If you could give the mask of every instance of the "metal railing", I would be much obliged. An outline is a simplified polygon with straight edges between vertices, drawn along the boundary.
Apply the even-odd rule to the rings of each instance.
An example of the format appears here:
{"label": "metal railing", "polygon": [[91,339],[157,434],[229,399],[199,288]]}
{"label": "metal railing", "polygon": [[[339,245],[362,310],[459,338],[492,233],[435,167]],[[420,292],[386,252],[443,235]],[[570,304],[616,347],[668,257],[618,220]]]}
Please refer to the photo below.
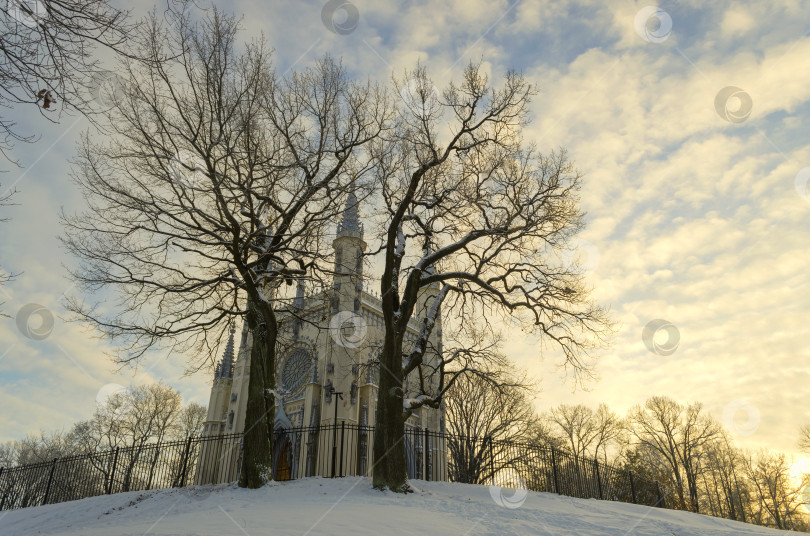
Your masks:
{"label": "metal railing", "polygon": [[[155,443],[143,443],[110,451],[84,454],[10,468],[0,468],[0,511],[49,504],[106,494],[237,481],[241,460],[242,434],[192,437],[185,440]],[[583,498],[591,498],[667,507],[658,483],[591,459],[584,459],[547,446],[445,434],[418,428],[408,428],[403,438],[408,478],[516,487]],[[352,476],[371,476],[373,469],[373,427],[344,423],[276,431],[273,438],[273,475],[276,480],[288,480],[311,476],[333,477]]]}

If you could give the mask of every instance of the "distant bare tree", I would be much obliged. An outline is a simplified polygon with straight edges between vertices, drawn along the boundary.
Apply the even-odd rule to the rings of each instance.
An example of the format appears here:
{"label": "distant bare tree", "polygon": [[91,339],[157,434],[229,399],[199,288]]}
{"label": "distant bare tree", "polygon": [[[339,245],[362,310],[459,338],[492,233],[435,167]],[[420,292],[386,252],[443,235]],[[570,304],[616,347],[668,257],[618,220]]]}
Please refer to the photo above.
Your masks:
{"label": "distant bare tree", "polygon": [[594,416],[596,423],[596,430],[595,439],[593,443],[593,456],[599,459],[601,451],[601,458],[604,463],[608,465],[608,449],[615,447],[616,452],[613,453],[617,456],[621,454],[620,450],[622,445],[624,444],[623,437],[626,433],[626,425],[623,419],[610,409],[607,405],[603,403],[598,406]]}
{"label": "distant bare tree", "polygon": [[679,499],[681,508],[699,512],[698,491],[698,477],[700,473],[700,459],[703,447],[718,437],[720,429],[716,422],[703,412],[702,404],[694,403],[685,407],[666,397],[656,396],[647,400],[644,406],[636,406],[630,412],[628,419],[629,430],[637,441],[648,448],[668,470],[670,479]]}
{"label": "distant bare tree", "polygon": [[[17,192],[13,189],[2,191],[2,185],[0,185],[0,208],[13,205],[12,198]],[[6,272],[4,268],[0,265],[0,285],[6,284],[13,280],[18,275],[10,272]],[[4,223],[8,221],[8,218],[4,217],[0,217],[0,223]],[[0,310],[0,316],[9,316]],[[1,308],[4,302],[0,302],[0,306]]]}
{"label": "distant bare tree", "polygon": [[199,436],[203,430],[203,425],[207,416],[207,408],[195,402],[192,402],[184,407],[177,421],[176,427],[172,435],[175,439],[182,439],[193,436]]}
{"label": "distant bare tree", "polygon": [[18,457],[15,444],[13,441],[9,441],[0,445],[0,467],[11,467],[16,465],[16,461]]}
{"label": "distant bare tree", "polygon": [[593,410],[581,404],[575,405],[562,404],[551,409],[548,415],[548,420],[555,425],[556,431],[565,439],[566,449],[576,457],[585,458],[588,450],[595,439],[596,435],[595,421],[593,417]]}
{"label": "distant bare tree", "polygon": [[[72,296],[67,309],[120,344],[119,363],[135,362],[149,349],[164,347],[194,355],[193,370],[212,364],[234,320],[245,317],[252,339],[241,486],[260,487],[271,474],[271,443],[275,406],[275,375],[279,312],[292,309],[282,290],[297,277],[316,282],[325,269],[325,236],[341,205],[353,173],[363,175],[362,148],[385,130],[389,118],[383,93],[372,84],[349,81],[340,64],[327,57],[308,69],[282,77],[274,72],[263,40],[243,46],[237,42],[238,21],[214,9],[198,22],[190,11],[169,9],[167,27],[153,16],[142,25],[137,56],[145,60],[126,63],[126,81],[106,116],[112,135],[99,143],[84,139],[73,175],[90,208],[80,215],[63,216],[66,246],[82,263],[71,275],[88,296],[104,289],[104,294],[95,304]],[[110,291],[120,298],[114,306],[106,305]]]}
{"label": "distant bare tree", "polygon": [[799,448],[806,452],[810,454],[810,424],[801,427],[800,431]]}
{"label": "distant bare tree", "polygon": [[0,457],[5,458],[5,467],[23,465],[41,462],[47,462],[57,458],[74,455],[79,452],[76,438],[73,433],[57,432],[41,432],[37,435],[28,435],[21,439],[8,442],[0,448]]}
{"label": "distant bare tree", "polygon": [[537,417],[531,403],[530,390],[532,386],[524,376],[520,375],[505,363],[496,376],[471,374],[459,377],[447,392],[445,400],[446,430],[448,434],[447,443],[451,464],[451,480],[470,483],[489,483],[496,473],[506,468],[515,467],[526,453],[525,449],[511,447],[503,442],[518,442],[527,443],[535,439]]}
{"label": "distant bare tree", "polygon": [[176,429],[181,426],[183,415],[182,399],[179,393],[171,387],[163,384],[150,384],[115,393],[97,407],[93,415],[89,420],[78,423],[73,433],[81,438],[82,450],[89,452],[111,450],[117,447],[144,445],[153,442],[159,442],[174,434]]}
{"label": "distant bare tree", "polygon": [[560,404],[549,412],[547,420],[553,424],[552,432],[562,436],[565,440],[565,444],[572,454],[581,458],[597,458],[601,455],[603,461],[607,464],[607,448],[615,442],[624,430],[624,422],[604,404],[600,404],[596,411],[583,405],[574,405]]}
{"label": "distant bare tree", "polygon": [[721,430],[717,438],[704,447],[705,452],[702,475],[706,491],[706,501],[711,514],[720,517],[743,521],[747,521],[747,505],[750,501],[745,479],[744,456],[742,452],[733,446],[726,430]]}
{"label": "distant bare tree", "polygon": [[[0,108],[10,109],[17,105],[36,105],[41,115],[50,121],[56,122],[63,112],[75,111],[90,116],[98,107],[94,100],[107,75],[101,68],[96,52],[99,47],[118,53],[128,54],[127,43],[132,30],[126,12],[113,8],[108,0],[39,0],[35,1],[11,0],[0,4],[0,48],[3,60],[0,64]],[[14,161],[9,153],[16,141],[33,142],[38,136],[22,133],[12,119],[0,115],[0,152],[10,161]]]}
{"label": "distant bare tree", "polygon": [[[472,323],[486,327],[491,318],[517,317],[561,351],[564,366],[578,378],[589,375],[589,351],[600,345],[611,329],[605,311],[591,303],[576,264],[555,262],[544,252],[562,249],[584,223],[578,204],[579,175],[563,151],[543,156],[521,138],[534,88],[520,75],[510,71],[499,88],[492,87],[478,65],[467,66],[460,85],[452,85],[439,96],[425,70],[419,67],[397,86],[404,99],[396,130],[382,143],[372,145],[377,183],[383,199],[379,238],[383,267],[381,290],[384,331],[376,418],[374,487],[407,490],[403,437],[404,421],[412,410],[422,406],[437,407],[457,376],[465,374],[482,363],[456,368],[428,360],[431,334],[441,326],[446,335],[453,328],[462,342],[464,329]],[[437,378],[436,383],[422,382],[420,392],[405,398],[403,382],[412,373],[421,378]],[[407,325],[414,319],[422,324],[415,342],[405,347]]]}
{"label": "distant bare tree", "polygon": [[761,520],[760,524],[786,530],[801,530],[808,526],[802,518],[802,508],[804,504],[803,493],[805,489],[810,483],[810,474],[804,474],[799,482],[793,482],[790,474],[791,465],[784,453],[773,454],[766,451],[761,451],[754,457],[749,455],[744,458],[747,477],[753,491],[757,510],[755,513]]}
{"label": "distant bare tree", "polygon": [[[22,466],[29,466],[29,470],[21,470],[10,480],[7,476],[0,486],[0,495],[7,505],[12,504],[21,507],[41,504],[49,473],[41,468],[50,466],[52,460],[78,454],[78,446],[75,435],[71,432],[57,432],[41,432],[37,435],[29,435],[19,440],[10,441],[0,447],[0,466],[6,469]],[[51,487],[51,497],[56,497],[78,485],[80,472],[75,464],[62,469],[66,478],[56,480]]]}
{"label": "distant bare tree", "polygon": [[[199,420],[200,406],[193,404],[183,408],[181,396],[176,390],[163,384],[150,384],[115,393],[98,406],[90,419],[77,423],[70,433],[83,453],[99,453],[121,448],[127,454],[118,462],[118,473],[122,475],[122,490],[130,489],[133,475],[139,464],[149,463],[146,453],[154,453],[153,444],[168,440],[184,438],[185,429]],[[105,458],[99,457],[88,460],[105,478],[109,478],[109,464]],[[158,460],[155,455],[153,464]]]}

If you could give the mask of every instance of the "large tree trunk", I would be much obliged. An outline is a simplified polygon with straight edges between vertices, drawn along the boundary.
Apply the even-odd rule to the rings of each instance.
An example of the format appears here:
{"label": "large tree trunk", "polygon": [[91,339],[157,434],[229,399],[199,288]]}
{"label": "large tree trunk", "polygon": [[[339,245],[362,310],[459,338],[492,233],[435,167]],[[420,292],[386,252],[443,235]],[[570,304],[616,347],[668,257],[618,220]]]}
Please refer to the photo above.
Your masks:
{"label": "large tree trunk", "polygon": [[383,350],[380,360],[380,376],[374,437],[373,487],[380,489],[388,489],[398,492],[408,492],[404,439],[403,398],[402,381],[402,359],[396,339],[391,330],[386,330]]}
{"label": "large tree trunk", "polygon": [[254,338],[251,349],[248,397],[246,407],[243,455],[239,481],[239,487],[259,488],[272,479],[272,446],[275,411],[275,346],[277,335],[277,325],[271,311],[259,311],[268,308],[258,306],[249,299],[251,303],[248,307],[248,326]]}

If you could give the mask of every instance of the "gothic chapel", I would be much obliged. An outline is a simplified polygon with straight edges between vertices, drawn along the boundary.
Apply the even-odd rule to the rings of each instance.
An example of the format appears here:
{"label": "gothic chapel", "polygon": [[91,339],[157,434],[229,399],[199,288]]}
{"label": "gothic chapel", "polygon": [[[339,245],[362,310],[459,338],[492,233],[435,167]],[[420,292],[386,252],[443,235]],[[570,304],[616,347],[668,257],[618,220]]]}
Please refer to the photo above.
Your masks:
{"label": "gothic chapel", "polygon": [[[350,192],[334,241],[335,271],[332,286],[306,296],[303,284],[299,284],[289,312],[279,314],[279,338],[273,456],[274,479],[281,480],[309,476],[330,476],[333,433],[323,428],[334,424],[349,427],[352,447],[341,453],[344,474],[370,475],[372,440],[366,426],[374,426],[379,372],[377,358],[381,350],[384,330],[380,298],[363,288],[363,254],[366,248],[356,195]],[[252,336],[243,322],[239,345],[236,349],[233,326],[221,362],[216,366],[203,436],[244,433]],[[195,480],[198,484],[235,481],[234,467],[238,465],[238,441],[223,445],[221,441],[207,440],[202,443]],[[425,407],[415,410],[405,426],[444,432],[444,406],[439,409]],[[422,292],[406,337],[406,348],[414,340],[437,287]],[[425,359],[428,370],[435,370],[442,348],[440,318],[430,339]],[[409,397],[410,386],[417,379],[408,377],[405,387],[405,399]],[[438,373],[427,381],[434,387],[438,385]],[[406,444],[406,452],[412,457],[415,450]]]}

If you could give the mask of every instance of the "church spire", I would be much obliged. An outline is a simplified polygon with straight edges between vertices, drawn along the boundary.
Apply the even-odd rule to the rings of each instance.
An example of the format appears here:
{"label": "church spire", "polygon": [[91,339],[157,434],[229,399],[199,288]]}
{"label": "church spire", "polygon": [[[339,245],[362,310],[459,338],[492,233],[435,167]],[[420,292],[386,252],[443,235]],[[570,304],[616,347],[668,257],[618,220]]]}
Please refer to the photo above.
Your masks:
{"label": "church spire", "polygon": [[333,314],[341,311],[353,311],[359,313],[362,293],[363,271],[363,256],[367,245],[363,239],[363,226],[360,221],[359,206],[356,191],[357,178],[353,176],[348,186],[347,200],[341,221],[338,223],[336,237],[332,244],[335,249],[335,266],[333,284],[335,292],[332,298],[332,308]]}
{"label": "church spire", "polygon": [[216,369],[215,378],[233,378],[234,339],[235,327],[233,322],[230,327],[230,335],[220,364],[218,364]]}
{"label": "church spire", "polygon": [[305,284],[303,278],[298,280],[296,290],[296,294],[293,305],[295,309],[299,310],[303,308],[304,304],[305,292]]}
{"label": "church spire", "polygon": [[356,194],[356,177],[352,177],[351,183],[349,185],[349,191],[346,204],[343,212],[342,221],[338,224],[337,237],[345,236],[349,236],[363,239],[363,227],[360,222],[359,211],[359,203]]}

